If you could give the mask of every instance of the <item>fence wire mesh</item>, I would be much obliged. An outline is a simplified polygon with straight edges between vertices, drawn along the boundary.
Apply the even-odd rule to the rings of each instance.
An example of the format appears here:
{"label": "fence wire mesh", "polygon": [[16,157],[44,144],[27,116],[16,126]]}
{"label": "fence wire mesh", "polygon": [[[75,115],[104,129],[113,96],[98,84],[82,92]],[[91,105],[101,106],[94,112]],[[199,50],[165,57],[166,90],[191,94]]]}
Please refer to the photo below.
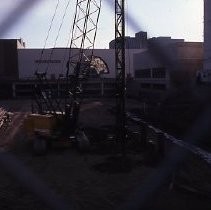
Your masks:
{"label": "fence wire mesh", "polygon": [[[0,158],[1,170],[5,169],[22,185],[28,189],[41,199],[51,209],[74,209],[68,204],[72,203],[70,201],[66,204],[61,197],[57,195],[51,190],[32,173],[14,156],[9,153],[0,152]],[[149,177],[145,178],[142,185],[137,187],[132,195],[128,197],[128,200],[124,202],[118,209],[141,209],[144,207],[145,203],[160,187],[167,178],[175,171],[182,161],[184,161],[186,154],[186,150],[182,149],[175,149],[171,154],[167,154],[163,162]],[[20,21],[22,17],[38,4],[42,4],[42,0],[23,0],[2,22],[0,26],[0,37],[4,36],[4,35]],[[190,130],[187,134],[185,140],[190,143],[195,143],[203,137],[204,133],[208,133],[211,122],[211,111],[209,107],[201,117]],[[171,60],[166,52],[159,46],[155,44],[152,48],[151,54],[163,62],[168,64]],[[129,13],[128,16],[128,25],[135,31],[140,30],[140,25],[133,18]],[[106,3],[111,10],[114,11],[114,2],[110,0],[105,0]]]}

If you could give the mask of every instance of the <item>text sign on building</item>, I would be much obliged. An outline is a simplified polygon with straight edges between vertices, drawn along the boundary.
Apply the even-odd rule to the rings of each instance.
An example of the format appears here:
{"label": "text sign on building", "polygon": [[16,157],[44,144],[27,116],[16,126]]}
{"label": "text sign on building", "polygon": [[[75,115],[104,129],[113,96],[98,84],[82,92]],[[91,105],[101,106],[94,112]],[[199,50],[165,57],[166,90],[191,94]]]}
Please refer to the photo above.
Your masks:
{"label": "text sign on building", "polygon": [[61,60],[35,60],[35,63],[44,63],[44,64],[48,63],[46,64],[51,63],[55,63],[53,64],[57,63],[61,63]]}

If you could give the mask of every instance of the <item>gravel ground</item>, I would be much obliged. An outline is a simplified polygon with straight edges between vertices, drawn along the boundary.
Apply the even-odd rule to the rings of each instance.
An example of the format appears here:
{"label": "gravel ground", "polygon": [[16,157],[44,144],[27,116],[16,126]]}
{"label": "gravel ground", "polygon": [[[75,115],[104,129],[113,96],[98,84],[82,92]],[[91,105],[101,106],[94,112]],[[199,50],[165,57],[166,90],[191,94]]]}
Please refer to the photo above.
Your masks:
{"label": "gravel ground", "polygon": [[[200,159],[190,154],[182,164],[179,171],[166,177],[163,183],[152,184],[157,180],[150,179],[156,174],[159,181],[160,171],[160,165],[152,166],[145,164],[144,153],[130,152],[129,155],[131,168],[124,173],[114,169],[120,165],[113,165],[111,171],[108,167],[108,164],[111,160],[112,155],[107,153],[100,154],[95,152],[85,153],[81,153],[71,146],[67,148],[54,148],[48,152],[46,156],[37,156],[33,155],[29,144],[25,138],[24,132],[21,126],[23,119],[30,109],[30,101],[3,101],[0,105],[6,109],[14,112],[11,124],[7,131],[7,135],[2,135],[0,141],[2,146],[7,152],[2,151],[0,154],[0,209],[35,209],[39,210],[52,209],[78,209],[82,210],[91,209],[124,209],[130,200],[135,205],[137,200],[140,202],[143,197],[136,195],[142,195],[143,192],[149,193],[141,209],[162,209],[199,210],[197,209],[207,210],[211,208],[210,192],[211,176],[210,167]],[[80,118],[80,124],[84,126],[96,128],[106,126],[113,124],[115,119],[108,110],[112,108],[114,102],[108,101],[98,101],[85,101],[81,109]],[[138,106],[137,102],[131,102],[132,107]],[[198,191],[194,191],[197,187]],[[156,190],[153,191],[154,186]]]}

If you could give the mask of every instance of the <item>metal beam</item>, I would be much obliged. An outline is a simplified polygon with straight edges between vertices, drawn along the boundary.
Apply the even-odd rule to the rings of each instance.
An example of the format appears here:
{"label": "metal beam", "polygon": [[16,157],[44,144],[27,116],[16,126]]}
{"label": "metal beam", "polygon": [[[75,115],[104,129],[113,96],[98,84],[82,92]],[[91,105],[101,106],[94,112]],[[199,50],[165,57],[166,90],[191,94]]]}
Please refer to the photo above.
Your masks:
{"label": "metal beam", "polygon": [[125,156],[125,143],[126,139],[125,124],[125,75],[125,0],[115,0],[115,57],[116,79],[116,95],[117,105],[116,110],[117,108],[116,125],[116,129],[117,135],[116,133],[117,141],[121,142],[123,156],[124,154]]}

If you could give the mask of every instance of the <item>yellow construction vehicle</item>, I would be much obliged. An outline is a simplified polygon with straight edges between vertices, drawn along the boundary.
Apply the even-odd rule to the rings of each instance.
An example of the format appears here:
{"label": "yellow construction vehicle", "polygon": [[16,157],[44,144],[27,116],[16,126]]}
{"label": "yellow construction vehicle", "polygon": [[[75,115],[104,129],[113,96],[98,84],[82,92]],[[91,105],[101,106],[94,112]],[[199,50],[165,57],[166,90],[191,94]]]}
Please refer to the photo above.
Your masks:
{"label": "yellow construction vehicle", "polygon": [[25,120],[24,121],[24,129],[28,140],[31,141],[33,147],[33,151],[37,154],[42,154],[46,153],[47,149],[50,144],[52,139],[55,138],[55,128],[58,128],[58,120],[51,114],[45,114],[47,115],[41,114],[29,114]]}

